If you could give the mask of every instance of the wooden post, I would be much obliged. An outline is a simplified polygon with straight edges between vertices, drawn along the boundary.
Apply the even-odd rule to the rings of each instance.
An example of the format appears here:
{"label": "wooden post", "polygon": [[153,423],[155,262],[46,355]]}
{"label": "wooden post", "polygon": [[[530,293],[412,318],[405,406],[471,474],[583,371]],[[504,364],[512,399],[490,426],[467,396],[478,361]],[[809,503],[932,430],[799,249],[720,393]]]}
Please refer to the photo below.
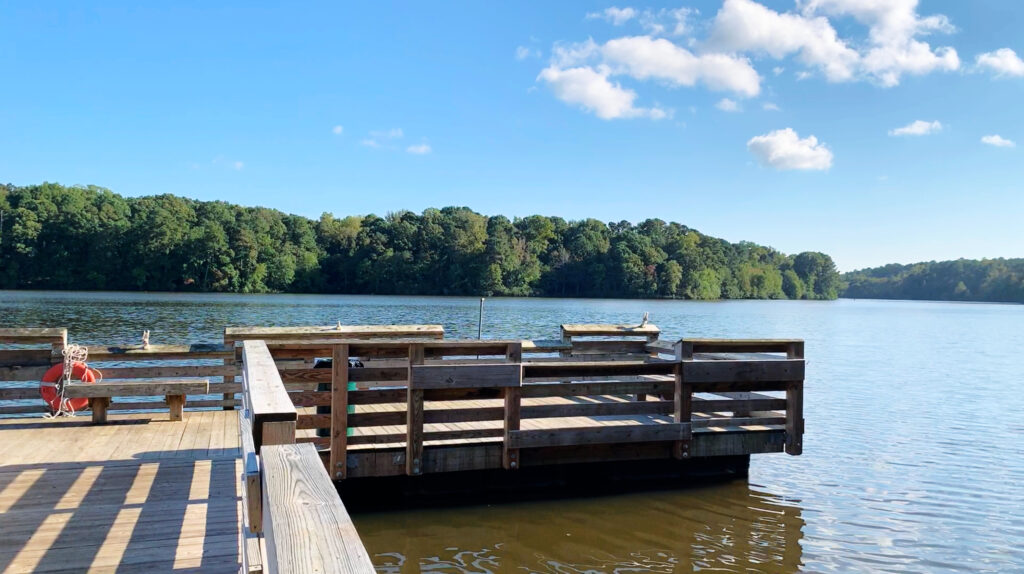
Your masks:
{"label": "wooden post", "polygon": [[296,425],[296,421],[277,421],[275,422],[266,422],[262,424],[262,434],[259,448],[265,445],[295,444]]}
{"label": "wooden post", "polygon": [[185,395],[166,395],[166,401],[169,407],[169,421],[181,421],[183,417],[183,410],[185,399]]}
{"label": "wooden post", "polygon": [[506,356],[506,361],[514,363],[522,363],[522,341],[519,342],[512,342],[507,345]]}
{"label": "wooden post", "polygon": [[804,359],[804,341],[794,341],[787,344],[787,358],[792,359]]}
{"label": "wooden post", "polygon": [[519,448],[510,448],[510,434],[520,430],[521,419],[522,373],[520,368],[519,386],[504,388],[504,397],[505,401],[504,410],[503,462],[503,467],[507,470],[515,470],[519,468]]}
{"label": "wooden post", "polygon": [[111,397],[95,397],[89,399],[89,404],[92,411],[92,422],[95,424],[99,424],[106,423],[108,419],[108,407],[111,402]]}
{"label": "wooden post", "polygon": [[792,455],[802,455],[802,437],[804,430],[803,407],[803,381],[792,381],[787,384],[786,391],[787,408],[786,413],[786,436],[785,453]]}
{"label": "wooden post", "polygon": [[414,389],[412,385],[412,366],[425,364],[423,344],[410,344],[409,349],[409,369],[407,399],[407,425],[406,448],[406,474],[411,475],[418,475],[422,473],[423,440],[424,426],[424,393],[422,389]]}
{"label": "wooden post", "polygon": [[347,466],[347,439],[348,389],[349,345],[345,344],[333,345],[332,354],[331,422],[331,435],[329,463],[330,475],[333,480],[342,480],[346,478]]}
{"label": "wooden post", "polygon": [[[675,344],[675,351],[676,359],[680,362],[675,366],[674,379],[674,422],[690,424],[692,419],[692,386],[685,383],[683,376],[682,362],[693,358],[693,347],[680,341]],[[673,448],[673,456],[678,459],[688,458],[689,454],[690,435],[684,440],[676,441]]]}

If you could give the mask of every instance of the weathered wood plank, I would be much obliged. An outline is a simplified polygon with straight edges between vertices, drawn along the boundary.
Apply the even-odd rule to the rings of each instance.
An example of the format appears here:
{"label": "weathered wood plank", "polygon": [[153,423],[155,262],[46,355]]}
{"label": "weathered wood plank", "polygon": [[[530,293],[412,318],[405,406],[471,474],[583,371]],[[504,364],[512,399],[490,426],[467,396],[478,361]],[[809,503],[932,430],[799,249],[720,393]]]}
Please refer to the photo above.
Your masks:
{"label": "weathered wood plank", "polygon": [[804,361],[800,359],[778,360],[757,360],[753,361],[739,360],[711,361],[683,361],[683,378],[687,383],[696,385],[695,390],[702,393],[705,389],[699,385],[705,383],[766,382],[800,380],[804,379]]}
{"label": "weathered wood plank", "polygon": [[145,382],[123,383],[97,383],[91,384],[73,383],[65,386],[65,394],[70,398],[115,397],[124,396],[191,395],[202,395],[209,394],[210,386],[208,380],[151,380]]}
{"label": "weathered wood plank", "polygon": [[564,380],[570,380],[576,377],[586,377],[605,376],[609,377],[624,376],[655,375],[671,375],[674,371],[675,361],[655,361],[571,361],[523,363],[523,377],[539,379],[546,378]]}
{"label": "weathered wood plank", "polygon": [[40,344],[44,343],[65,346],[67,339],[67,328],[0,328],[0,343],[7,344]]}
{"label": "weathered wood plank", "polygon": [[786,353],[797,346],[802,349],[803,341],[796,339],[712,339],[686,338],[681,341],[694,353]]}
{"label": "weathered wood plank", "polygon": [[529,448],[616,443],[625,443],[688,440],[690,435],[690,423],[667,423],[665,424],[641,424],[617,426],[569,428],[517,431],[510,432],[505,440],[510,448]]}
{"label": "weathered wood plank", "polygon": [[573,340],[571,346],[571,354],[576,355],[601,354],[642,354],[646,353],[646,342],[641,340]]}
{"label": "weathered wood plank", "polygon": [[669,381],[631,381],[627,382],[613,381],[601,382],[557,383],[525,383],[522,388],[523,398],[562,396],[587,396],[641,394],[654,394],[667,393],[673,391],[673,383]]}
{"label": "weathered wood plank", "polygon": [[512,432],[516,432],[520,430],[521,409],[521,387],[512,387],[504,389],[505,395],[504,416],[503,429],[504,433],[503,448],[503,467],[507,470],[515,470],[519,468],[519,449],[510,446],[509,436]]}
{"label": "weathered wood plank", "polygon": [[[152,344],[147,348],[140,345],[106,346],[87,346],[89,362],[95,362],[116,361],[120,362],[133,361],[174,360],[178,361],[193,360],[222,359],[234,359],[234,352],[233,348],[220,344],[207,344],[200,343],[186,345]],[[59,351],[53,351],[52,358],[56,361],[60,361],[62,357]]]}
{"label": "weathered wood plank", "polygon": [[98,368],[105,380],[138,379],[197,377],[234,377],[239,370],[233,365],[191,365],[187,366],[175,365],[173,366],[116,367]]}
{"label": "weathered wood plank", "polygon": [[[406,455],[406,475],[418,475],[422,473],[422,461],[424,437],[424,397],[423,390],[409,387],[407,395]],[[409,377],[410,384],[414,379],[414,369],[421,367],[425,360],[423,344],[413,344],[408,347],[409,367]]]}
{"label": "weathered wood plank", "polygon": [[442,325],[340,325],[325,326],[261,327],[225,327],[225,341],[229,343],[246,340],[262,340],[267,341],[290,340],[298,341],[307,340],[338,340],[351,339],[411,337],[444,338],[444,329]]}
{"label": "weathered wood plank", "polygon": [[420,390],[437,389],[482,388],[491,387],[500,388],[521,386],[522,368],[518,363],[500,364],[456,365],[415,365],[410,368],[410,388]]}
{"label": "weathered wood plank", "polygon": [[335,481],[345,479],[347,472],[348,391],[349,378],[349,346],[345,344],[340,344],[333,347],[332,360],[331,413],[330,430],[331,442],[329,458],[329,473]]}
{"label": "weathered wood plank", "polygon": [[581,336],[652,336],[656,338],[660,333],[660,329],[655,325],[651,324],[643,325],[605,324],[562,324],[561,329],[564,336],[574,337]]}
{"label": "weathered wood plank", "polygon": [[294,430],[294,422],[297,418],[297,413],[290,399],[267,347],[263,341],[243,341],[243,387],[246,407],[252,412],[254,442],[258,450],[264,445],[263,434],[267,424],[273,422],[291,422]]}
{"label": "weathered wood plank", "polygon": [[314,447],[308,444],[265,446],[260,453],[263,472],[263,515],[264,537],[267,549],[265,571],[269,573],[317,574],[352,573],[375,574],[374,567],[344,506]]}
{"label": "weathered wood plank", "polygon": [[786,393],[787,408],[786,417],[786,437],[785,452],[791,455],[802,455],[802,438],[804,431],[803,404],[803,381],[793,381],[787,384]]}
{"label": "weathered wood plank", "polygon": [[242,496],[245,502],[247,513],[246,518],[247,530],[252,533],[262,532],[262,499],[260,469],[259,461],[252,434],[252,424],[249,412],[242,410],[238,416],[238,430],[240,439],[242,467]]}
{"label": "weathered wood plank", "polygon": [[8,366],[6,367],[0,367],[0,381],[41,381],[41,380],[50,367],[48,366],[25,367],[19,366]]}
{"label": "weathered wood plank", "polygon": [[[55,361],[51,359],[52,351],[49,349],[0,349],[0,367],[50,367]],[[60,362],[59,357],[56,362]]]}
{"label": "weathered wood plank", "polygon": [[645,401],[641,402],[629,401],[622,402],[607,402],[576,404],[538,405],[524,406],[521,410],[523,419],[585,416],[590,417],[605,416],[649,415],[673,414],[673,401]]}

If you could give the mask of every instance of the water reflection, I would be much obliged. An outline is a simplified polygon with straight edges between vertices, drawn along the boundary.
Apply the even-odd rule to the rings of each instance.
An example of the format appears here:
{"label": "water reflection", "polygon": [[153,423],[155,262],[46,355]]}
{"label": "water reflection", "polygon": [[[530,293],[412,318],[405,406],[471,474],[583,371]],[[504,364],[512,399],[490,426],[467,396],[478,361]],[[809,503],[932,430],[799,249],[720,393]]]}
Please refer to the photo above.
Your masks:
{"label": "water reflection", "polygon": [[795,501],[783,499],[741,480],[719,485],[601,497],[409,511],[355,514],[355,522],[379,572],[399,573],[414,572],[476,573],[517,572],[556,574],[691,571],[741,572],[746,571],[797,572],[801,567],[802,510]]}

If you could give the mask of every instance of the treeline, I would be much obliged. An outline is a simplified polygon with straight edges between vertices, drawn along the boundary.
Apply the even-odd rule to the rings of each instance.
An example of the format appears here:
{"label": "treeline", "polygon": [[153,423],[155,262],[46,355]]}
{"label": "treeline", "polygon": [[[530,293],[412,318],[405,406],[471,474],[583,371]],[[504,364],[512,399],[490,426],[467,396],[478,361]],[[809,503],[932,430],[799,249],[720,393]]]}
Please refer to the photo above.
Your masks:
{"label": "treeline", "polygon": [[841,282],[830,256],[810,251],[792,256],[750,242],[732,243],[700,233],[681,224],[650,219],[636,225],[624,221],[608,224],[592,219],[573,221],[536,215],[524,218],[488,217],[461,207],[340,218],[325,212],[317,221],[271,209],[243,207],[222,202],[203,202],[170,195],[128,198],[99,187],[68,187],[50,184],[0,187],[0,208],[5,214],[0,236],[0,288],[255,292],[324,292],[337,293],[690,298],[694,299],[749,298],[835,299]]}
{"label": "treeline", "polygon": [[907,265],[894,264],[846,273],[843,277],[846,287],[842,295],[847,298],[863,298],[1006,302],[1024,303],[1024,259],[999,259],[970,260],[962,259],[952,261],[926,262]]}

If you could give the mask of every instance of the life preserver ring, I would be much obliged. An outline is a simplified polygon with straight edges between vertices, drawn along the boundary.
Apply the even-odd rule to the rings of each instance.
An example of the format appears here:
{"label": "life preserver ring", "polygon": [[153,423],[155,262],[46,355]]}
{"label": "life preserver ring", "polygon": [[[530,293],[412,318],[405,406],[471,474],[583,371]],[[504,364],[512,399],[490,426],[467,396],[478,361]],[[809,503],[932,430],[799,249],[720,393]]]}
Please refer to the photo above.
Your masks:
{"label": "life preserver ring", "polygon": [[[63,364],[57,364],[50,368],[44,375],[40,384],[40,393],[43,399],[50,407],[52,411],[56,412],[60,410],[62,400],[57,392],[57,384],[63,376]],[[96,373],[84,363],[74,361],[72,369],[72,379],[76,379],[89,384],[96,382]],[[89,400],[85,398],[76,398],[67,400],[68,406],[77,412],[89,407]]]}

